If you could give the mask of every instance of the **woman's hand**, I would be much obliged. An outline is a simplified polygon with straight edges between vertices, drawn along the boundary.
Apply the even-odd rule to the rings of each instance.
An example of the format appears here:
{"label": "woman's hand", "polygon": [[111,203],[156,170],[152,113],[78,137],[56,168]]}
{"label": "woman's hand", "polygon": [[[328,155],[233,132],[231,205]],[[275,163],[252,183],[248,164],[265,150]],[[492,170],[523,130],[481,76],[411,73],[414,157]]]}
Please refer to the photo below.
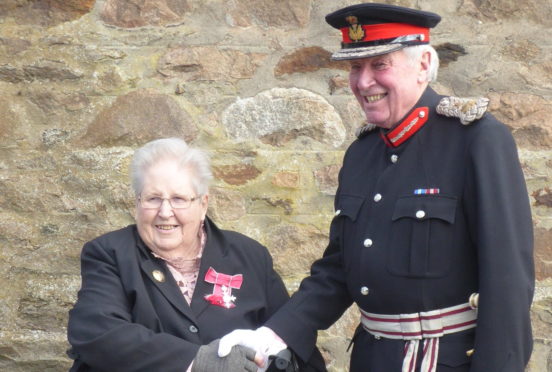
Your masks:
{"label": "woman's hand", "polygon": [[255,359],[260,371],[265,371],[268,367],[268,357],[271,355],[275,355],[279,352],[287,348],[287,346],[279,336],[269,328],[264,326],[254,330],[239,329],[231,332],[223,337],[220,341],[218,352],[219,357],[223,357],[229,354],[237,344],[252,349],[257,353]]}
{"label": "woman's hand", "polygon": [[257,365],[255,361],[255,351],[249,348],[239,345],[232,347],[229,353],[224,357],[218,357],[219,340],[217,339],[208,344],[200,347],[191,367],[191,372],[241,372],[245,371],[250,372],[257,372]]}

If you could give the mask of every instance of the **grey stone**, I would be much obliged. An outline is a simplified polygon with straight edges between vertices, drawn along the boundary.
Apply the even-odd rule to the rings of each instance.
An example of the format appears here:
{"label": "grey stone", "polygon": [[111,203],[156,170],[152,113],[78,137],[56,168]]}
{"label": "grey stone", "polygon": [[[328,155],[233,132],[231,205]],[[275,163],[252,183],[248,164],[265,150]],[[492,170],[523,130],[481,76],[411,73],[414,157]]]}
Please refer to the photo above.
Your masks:
{"label": "grey stone", "polygon": [[9,65],[1,65],[0,68],[0,80],[12,83],[17,83],[25,80],[25,73],[20,69],[16,67]]}
{"label": "grey stone", "polygon": [[155,26],[162,26],[179,22],[184,14],[190,9],[189,0],[106,0],[100,14],[102,20],[108,24],[125,28],[132,28],[150,25]]}
{"label": "grey stone", "polygon": [[79,18],[90,11],[97,0],[3,0],[0,4],[0,18],[9,17],[14,19],[19,23],[34,26],[43,26],[47,27],[52,26]]}
{"label": "grey stone", "polygon": [[165,137],[180,137],[191,143],[196,137],[198,130],[191,117],[178,104],[172,97],[149,90],[139,90],[117,98],[112,106],[102,111],[88,127],[86,133],[77,143],[87,146],[140,146],[151,140]]}
{"label": "grey stone", "polygon": [[507,18],[529,19],[542,24],[543,26],[552,27],[552,20],[545,15],[552,13],[552,3],[548,0],[528,0],[521,2],[514,0],[480,0],[474,2],[482,13],[486,16],[495,20]]}
{"label": "grey stone", "polygon": [[227,18],[229,24],[233,26],[247,27],[254,24],[266,27],[288,27],[293,28],[302,27],[306,25],[309,19],[312,5],[312,0],[283,0],[276,2],[272,0],[237,0],[230,2]]}
{"label": "grey stone", "polygon": [[322,253],[327,244],[327,235],[325,231],[321,231],[311,225],[295,224],[285,224],[283,223],[275,226],[270,226],[265,234],[267,241],[267,246],[271,247],[271,252],[274,259],[274,264],[278,272],[286,278],[291,278],[299,276],[306,276],[311,263],[318,258],[322,256]]}
{"label": "grey stone", "polygon": [[282,146],[294,139],[304,136],[337,148],[343,143],[345,136],[345,130],[339,116],[333,107],[322,97],[306,90],[294,88],[287,89],[275,88],[261,93],[251,98],[239,99],[225,110],[222,117],[223,123],[227,134],[230,138],[239,142],[254,139],[276,146]]}
{"label": "grey stone", "polygon": [[329,195],[335,195],[337,189],[338,183],[338,174],[341,167],[340,165],[336,165],[334,164],[318,169],[314,171],[314,175],[319,189],[322,193]]}
{"label": "grey stone", "polygon": [[25,75],[25,79],[30,81],[35,80],[52,80],[56,81],[63,80],[71,80],[81,78],[84,74],[69,67],[63,62],[47,60],[42,60],[29,65],[23,66],[23,70]]}
{"label": "grey stone", "polygon": [[22,296],[19,302],[17,323],[19,328],[33,330],[40,330],[48,332],[54,332],[66,326],[67,320],[67,314],[76,299],[76,294],[80,286],[80,280],[79,276],[53,275],[46,276],[42,275],[35,278],[31,278],[27,279],[24,285],[25,292]]}
{"label": "grey stone", "polygon": [[[212,81],[244,79],[251,78],[264,58],[264,54],[254,53],[246,53],[236,50],[205,46],[194,46],[170,49],[160,60],[158,66],[158,72],[165,77],[178,77],[187,81],[204,80]],[[185,86],[180,88],[185,89]]]}
{"label": "grey stone", "polygon": [[42,140],[45,146],[50,147],[59,143],[63,142],[67,139],[69,135],[68,131],[57,128],[51,128],[53,129],[48,129],[43,132],[42,135]]}
{"label": "grey stone", "polygon": [[218,188],[211,188],[210,192],[211,196],[209,204],[209,215],[210,215],[217,220],[224,221],[234,221],[239,219],[246,214],[245,201],[241,193],[217,187]]}
{"label": "grey stone", "polygon": [[20,53],[26,50],[30,47],[31,43],[27,40],[18,38],[0,38],[0,51],[4,51],[7,55],[15,55]]}

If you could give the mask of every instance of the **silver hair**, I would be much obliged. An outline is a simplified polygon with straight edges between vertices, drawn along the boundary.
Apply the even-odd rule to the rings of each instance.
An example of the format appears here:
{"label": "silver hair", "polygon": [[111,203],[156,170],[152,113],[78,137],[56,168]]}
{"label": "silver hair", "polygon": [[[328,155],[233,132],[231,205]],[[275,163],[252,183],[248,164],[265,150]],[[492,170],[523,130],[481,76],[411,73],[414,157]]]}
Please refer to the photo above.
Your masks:
{"label": "silver hair", "polygon": [[131,178],[132,188],[137,198],[143,189],[144,183],[144,172],[161,160],[173,160],[179,163],[182,168],[187,168],[191,170],[192,178],[192,186],[197,195],[204,195],[208,193],[209,184],[213,177],[210,166],[210,159],[206,152],[196,148],[191,147],[183,140],[179,138],[165,138],[149,142],[135,151],[131,164]]}
{"label": "silver hair", "polygon": [[427,81],[430,82],[436,81],[437,79],[439,64],[439,58],[437,53],[435,49],[431,45],[427,44],[420,45],[407,47],[403,49],[405,53],[411,62],[415,62],[426,52],[430,52],[430,64],[427,77]]}

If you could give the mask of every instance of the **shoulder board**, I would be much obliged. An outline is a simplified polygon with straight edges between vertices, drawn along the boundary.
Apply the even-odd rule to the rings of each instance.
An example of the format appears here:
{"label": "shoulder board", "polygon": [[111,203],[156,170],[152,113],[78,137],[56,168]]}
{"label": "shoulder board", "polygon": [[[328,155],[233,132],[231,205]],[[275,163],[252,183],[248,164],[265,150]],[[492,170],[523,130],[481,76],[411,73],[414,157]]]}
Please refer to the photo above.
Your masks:
{"label": "shoulder board", "polygon": [[436,108],[436,113],[449,117],[454,117],[459,118],[462,124],[467,125],[481,118],[486,111],[489,103],[489,99],[484,97],[474,98],[463,98],[450,96],[442,98]]}
{"label": "shoulder board", "polygon": [[355,134],[358,139],[362,138],[377,127],[375,124],[370,124],[368,123],[360,127],[355,130]]}

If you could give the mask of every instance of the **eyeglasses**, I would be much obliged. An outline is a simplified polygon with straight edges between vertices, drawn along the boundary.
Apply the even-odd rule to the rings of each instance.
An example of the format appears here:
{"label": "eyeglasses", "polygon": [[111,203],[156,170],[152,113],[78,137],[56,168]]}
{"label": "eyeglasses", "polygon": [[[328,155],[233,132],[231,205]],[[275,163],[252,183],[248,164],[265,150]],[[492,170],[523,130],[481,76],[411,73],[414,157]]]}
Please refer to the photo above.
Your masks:
{"label": "eyeglasses", "polygon": [[158,196],[153,195],[149,195],[144,197],[140,196],[138,198],[140,204],[142,208],[147,209],[159,209],[162,205],[165,200],[167,200],[172,209],[185,209],[189,208],[194,201],[200,199],[201,195],[196,196],[191,198],[187,198],[182,196],[174,196],[170,198],[162,198]]}

